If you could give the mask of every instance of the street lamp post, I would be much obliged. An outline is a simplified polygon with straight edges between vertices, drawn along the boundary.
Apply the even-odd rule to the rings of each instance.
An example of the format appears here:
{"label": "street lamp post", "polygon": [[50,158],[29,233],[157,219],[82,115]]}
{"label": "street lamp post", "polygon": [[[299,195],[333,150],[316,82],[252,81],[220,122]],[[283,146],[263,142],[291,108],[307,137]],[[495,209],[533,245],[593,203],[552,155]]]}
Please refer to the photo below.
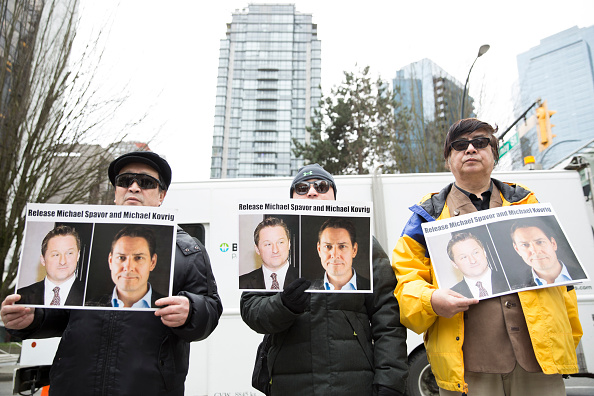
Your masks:
{"label": "street lamp post", "polygon": [[471,66],[469,70],[467,78],[464,87],[462,99],[461,112],[460,119],[464,119],[464,113],[465,99],[469,77],[476,60],[488,51],[490,47],[491,46],[487,44],[480,46],[478,54]]}

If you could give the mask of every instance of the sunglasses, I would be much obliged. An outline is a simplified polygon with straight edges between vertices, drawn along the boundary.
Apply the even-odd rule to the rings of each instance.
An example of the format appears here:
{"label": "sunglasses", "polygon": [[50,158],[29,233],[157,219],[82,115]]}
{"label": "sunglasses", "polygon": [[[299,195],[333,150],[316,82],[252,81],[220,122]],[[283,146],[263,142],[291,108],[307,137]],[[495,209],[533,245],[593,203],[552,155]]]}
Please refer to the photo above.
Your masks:
{"label": "sunglasses", "polygon": [[465,151],[468,147],[471,143],[475,149],[482,149],[488,146],[490,142],[490,138],[486,137],[480,137],[469,140],[462,139],[454,141],[450,144],[451,148],[457,151]]}
{"label": "sunglasses", "polygon": [[318,180],[311,182],[307,181],[296,183],[294,187],[294,191],[299,195],[306,195],[309,191],[312,184],[316,192],[320,194],[328,193],[330,185],[326,180]]}
{"label": "sunglasses", "polygon": [[115,179],[115,186],[118,187],[129,188],[135,181],[141,189],[154,189],[160,186],[164,191],[165,189],[161,181],[158,179],[146,174],[134,173],[124,173],[116,176]]}

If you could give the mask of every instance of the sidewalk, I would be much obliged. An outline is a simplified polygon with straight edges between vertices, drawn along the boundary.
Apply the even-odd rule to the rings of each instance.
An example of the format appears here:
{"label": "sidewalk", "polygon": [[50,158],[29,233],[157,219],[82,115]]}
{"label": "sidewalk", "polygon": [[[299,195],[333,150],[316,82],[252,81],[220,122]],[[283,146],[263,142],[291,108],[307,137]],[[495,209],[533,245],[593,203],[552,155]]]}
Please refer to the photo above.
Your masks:
{"label": "sidewalk", "polygon": [[12,396],[13,378],[13,373],[16,365],[2,365],[0,368],[0,396]]}

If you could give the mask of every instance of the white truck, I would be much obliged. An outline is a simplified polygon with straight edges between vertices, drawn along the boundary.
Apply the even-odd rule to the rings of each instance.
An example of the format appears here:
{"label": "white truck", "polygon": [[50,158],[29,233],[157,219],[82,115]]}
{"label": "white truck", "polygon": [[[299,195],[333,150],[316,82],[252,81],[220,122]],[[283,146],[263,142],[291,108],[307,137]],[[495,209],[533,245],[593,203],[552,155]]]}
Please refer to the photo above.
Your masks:
{"label": "white truck", "polygon": [[[257,347],[263,336],[254,332],[241,320],[239,307],[240,293],[238,289],[238,225],[237,204],[240,199],[252,198],[256,199],[283,200],[289,197],[290,178],[261,178],[257,179],[227,179],[196,182],[172,183],[163,206],[178,209],[179,224],[191,234],[204,242],[210,257],[224,309],[219,325],[212,335],[204,341],[192,344],[189,373],[186,382],[186,395],[233,396],[262,395],[251,386],[251,376]],[[411,212],[407,209],[428,192],[436,192],[454,179],[450,173],[427,174],[340,176],[336,177],[338,199],[352,201],[372,201],[374,205],[374,233],[389,257]],[[535,192],[540,202],[549,202],[553,205],[562,227],[590,277],[594,276],[594,251],[592,203],[585,201],[578,173],[574,171],[524,171],[516,172],[494,173],[493,177],[505,181],[513,181],[527,186]],[[584,334],[577,351],[581,373],[594,373],[594,292],[591,281],[576,286],[580,313]],[[437,395],[437,388],[426,359],[422,336],[409,331],[407,340],[410,371],[408,389],[408,395]],[[28,340],[23,343],[21,364],[51,364],[54,352],[40,349],[43,344],[38,340]]]}

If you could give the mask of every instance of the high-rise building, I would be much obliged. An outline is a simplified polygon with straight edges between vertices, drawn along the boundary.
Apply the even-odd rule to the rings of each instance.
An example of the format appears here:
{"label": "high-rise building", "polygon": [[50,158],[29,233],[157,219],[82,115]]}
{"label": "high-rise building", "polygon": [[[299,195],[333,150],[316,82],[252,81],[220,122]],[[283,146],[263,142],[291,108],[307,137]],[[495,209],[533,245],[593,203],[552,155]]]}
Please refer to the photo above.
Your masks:
{"label": "high-rise building", "polygon": [[[521,139],[518,149],[523,157],[531,155],[546,169],[554,167],[566,157],[592,142],[594,138],[594,25],[586,28],[573,27],[549,37],[542,39],[538,45],[517,56],[521,104],[517,110],[518,116],[539,98],[543,101],[547,101],[548,109],[557,112],[551,117],[552,131],[555,136],[546,149],[539,151],[537,128],[533,126]],[[515,161],[513,169],[523,165]]]}
{"label": "high-rise building", "polygon": [[[460,118],[461,102],[464,86],[435,63],[429,59],[423,59],[406,66],[396,72],[396,77],[393,81],[393,88],[397,93],[397,100],[410,109],[412,114],[414,128],[422,128],[421,123],[435,121],[439,128],[447,130],[449,126]],[[465,117],[474,115],[473,99],[467,95],[465,102]]]}
{"label": "high-rise building", "polygon": [[227,25],[226,39],[221,40],[220,49],[211,167],[211,178],[259,177],[264,176],[290,176],[303,164],[302,160],[292,154],[293,138],[302,143],[310,142],[306,129],[321,97],[320,83],[321,63],[321,43],[317,36],[317,25],[312,23],[312,15],[299,13],[293,4],[250,4],[247,8],[233,13],[232,22]]}
{"label": "high-rise building", "polygon": [[[410,124],[406,130],[400,134],[401,144],[408,147],[409,154],[400,160],[400,168],[408,172],[439,172],[445,170],[441,155],[446,134],[450,126],[460,118],[461,104],[463,92],[463,85],[432,61],[428,59],[423,59],[406,66],[396,72],[396,76],[393,80],[393,87],[396,94],[396,99],[401,105],[405,112],[408,111],[410,116],[407,120]],[[473,116],[473,100],[467,95],[465,100],[464,113],[466,117]],[[402,116],[396,113],[396,117]]]}

